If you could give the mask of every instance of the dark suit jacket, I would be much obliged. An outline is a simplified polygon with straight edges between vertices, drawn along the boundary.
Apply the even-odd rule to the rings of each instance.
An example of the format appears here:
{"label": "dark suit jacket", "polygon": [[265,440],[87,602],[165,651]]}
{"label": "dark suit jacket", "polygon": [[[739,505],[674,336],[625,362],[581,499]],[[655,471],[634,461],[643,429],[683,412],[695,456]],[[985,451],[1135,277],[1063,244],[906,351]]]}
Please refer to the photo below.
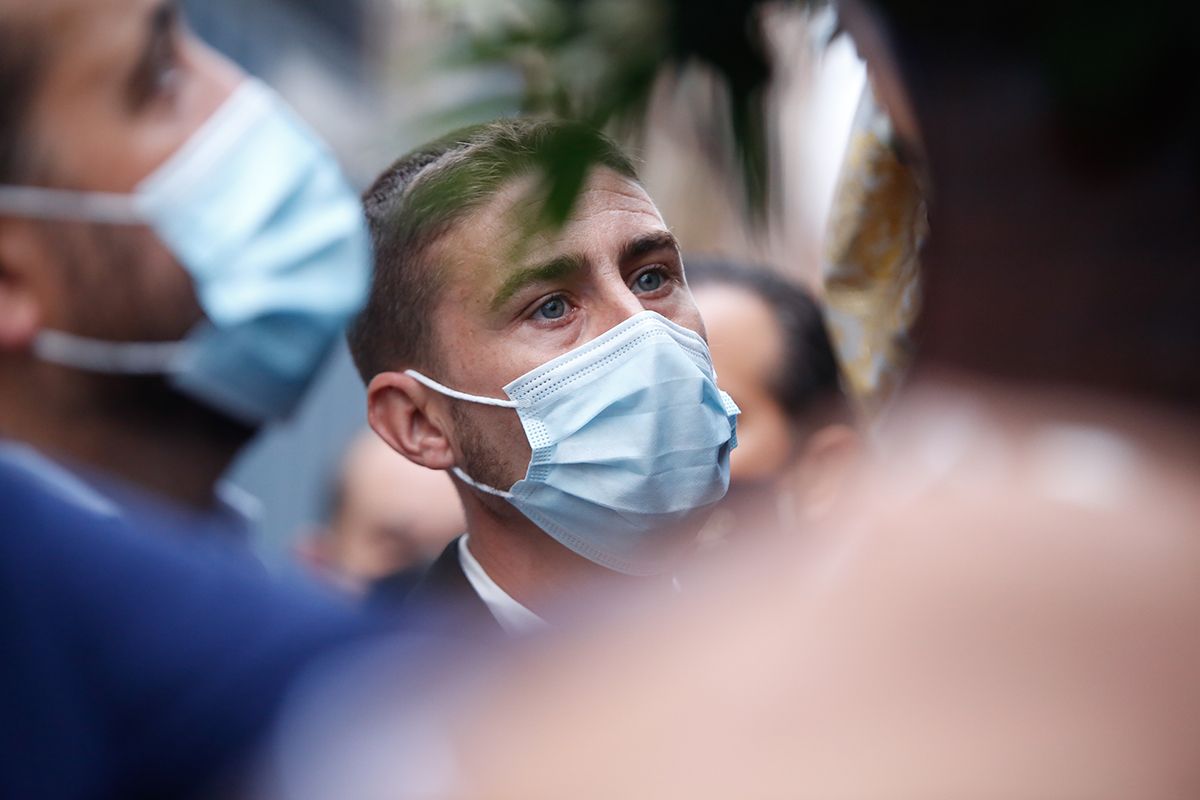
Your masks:
{"label": "dark suit jacket", "polygon": [[489,641],[503,638],[504,632],[490,610],[471,585],[462,569],[458,555],[459,539],[455,539],[443,551],[397,606],[405,628],[454,640]]}

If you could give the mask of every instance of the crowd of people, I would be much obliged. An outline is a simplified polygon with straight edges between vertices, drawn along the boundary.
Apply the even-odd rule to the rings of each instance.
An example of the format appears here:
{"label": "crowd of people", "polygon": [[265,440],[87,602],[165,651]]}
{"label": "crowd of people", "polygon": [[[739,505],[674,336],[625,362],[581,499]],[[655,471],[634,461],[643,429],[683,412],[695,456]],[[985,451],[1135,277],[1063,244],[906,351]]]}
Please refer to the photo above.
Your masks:
{"label": "crowd of people", "polygon": [[[635,159],[606,135],[573,121],[517,116],[457,130],[397,158],[359,198],[327,147],[277,95],[191,35],[172,0],[0,0],[0,670],[0,796],[18,798],[183,797],[502,797],[1180,798],[1200,794],[1200,313],[1200,89],[1190,70],[1199,14],[1167,0],[933,5],[892,0],[841,0],[838,15],[871,69],[873,91],[894,128],[893,154],[912,172],[928,213],[913,367],[880,416],[867,420],[849,391],[816,294],[768,267],[687,254],[640,181]],[[221,478],[263,426],[292,414],[329,352],[345,339],[365,386],[369,426],[348,450],[323,523],[295,547],[310,575],[273,578],[251,554],[245,502]],[[547,223],[545,164],[564,139],[591,156],[565,224]]]}

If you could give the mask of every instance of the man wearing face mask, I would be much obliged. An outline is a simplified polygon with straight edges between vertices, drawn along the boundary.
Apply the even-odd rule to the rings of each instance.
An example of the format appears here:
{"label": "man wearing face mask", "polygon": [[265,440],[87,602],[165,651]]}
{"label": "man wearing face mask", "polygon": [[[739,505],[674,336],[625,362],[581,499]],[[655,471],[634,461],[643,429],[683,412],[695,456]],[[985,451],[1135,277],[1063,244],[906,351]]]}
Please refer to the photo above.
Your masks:
{"label": "man wearing face mask", "polygon": [[451,544],[408,598],[411,610],[455,602],[482,627],[517,634],[553,623],[561,603],[588,585],[624,576],[670,582],[673,562],[689,546],[705,510],[726,494],[737,407],[716,383],[698,312],[686,284],[678,246],[624,155],[602,136],[578,130],[599,158],[565,226],[555,231],[530,228],[541,207],[541,164],[562,123],[510,119],[453,134],[397,161],[365,194],[374,237],[377,271],[369,303],[351,331],[351,348],[368,387],[370,424],[392,447],[419,465],[452,472],[465,510],[468,534]]}
{"label": "man wearing face mask", "polygon": [[113,2],[124,14],[92,14],[63,1],[65,22],[53,30],[58,50],[80,52],[44,63],[19,42],[21,29],[49,25],[49,12],[22,10],[4,24],[15,45],[9,94],[26,107],[7,124],[0,204],[0,433],[88,471],[98,469],[200,515],[213,508],[216,479],[260,424],[289,412],[364,293],[370,265],[361,214],[328,152],[274,94],[184,33],[174,3]]}
{"label": "man wearing face mask", "polygon": [[271,586],[245,555],[210,543],[242,535],[243,525],[213,488],[235,454],[262,423],[288,413],[365,293],[370,250],[360,208],[326,149],[270,90],[245,76],[186,32],[175,3],[158,0],[0,0],[0,507],[5,511],[0,546],[0,776],[0,795],[16,797],[164,797],[201,792],[239,766],[265,735],[285,696],[311,660],[360,639],[369,626],[336,605],[298,589]]}

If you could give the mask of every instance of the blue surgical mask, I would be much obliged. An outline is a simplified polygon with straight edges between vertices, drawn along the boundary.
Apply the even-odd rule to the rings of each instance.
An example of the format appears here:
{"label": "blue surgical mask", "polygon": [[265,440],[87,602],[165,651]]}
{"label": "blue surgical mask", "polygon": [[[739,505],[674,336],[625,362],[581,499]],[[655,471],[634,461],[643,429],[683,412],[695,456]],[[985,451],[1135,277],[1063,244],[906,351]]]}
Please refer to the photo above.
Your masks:
{"label": "blue surgical mask", "polygon": [[80,369],[109,373],[165,374],[180,391],[251,425],[284,416],[293,409],[343,328],[365,299],[370,277],[370,245],[360,204],[327,148],[270,88],[253,79],[245,81],[178,151],[128,195],[62,191],[36,187],[0,186],[0,214],[149,226],[190,274],[206,320],[177,343],[125,343],[88,339],[60,331],[42,330],[33,345],[41,359]]}
{"label": "blue surgical mask", "polygon": [[708,349],[702,337],[648,310],[630,318],[599,337],[531,371],[503,387],[508,400],[473,395],[448,388],[413,370],[407,373],[435,391],[460,400],[516,409],[533,452],[526,476],[507,490],[481,484],[456,466],[454,474],[477,490],[504,498],[541,529],[569,549],[602,566],[628,574],[647,575],[664,571],[671,548],[662,546],[661,536],[677,536],[679,525],[700,510],[721,500],[729,486],[729,454],[736,446],[736,403],[718,388]]}

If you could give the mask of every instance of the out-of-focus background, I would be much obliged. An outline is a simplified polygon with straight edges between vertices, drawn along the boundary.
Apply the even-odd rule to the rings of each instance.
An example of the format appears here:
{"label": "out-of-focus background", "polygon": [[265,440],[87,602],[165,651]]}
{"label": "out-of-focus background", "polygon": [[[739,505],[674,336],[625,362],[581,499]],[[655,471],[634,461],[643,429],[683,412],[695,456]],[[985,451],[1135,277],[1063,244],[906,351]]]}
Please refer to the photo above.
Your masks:
{"label": "out-of-focus background", "polygon": [[[392,160],[427,139],[467,123],[516,112],[521,78],[513,70],[450,59],[465,30],[506,4],[440,0],[184,0],[190,24],[207,41],[280,90],[329,142],[360,189]],[[775,8],[765,26],[770,48],[785,52],[767,95],[768,138],[773,149],[771,226],[762,228],[747,220],[737,176],[721,169],[722,158],[694,116],[714,101],[714,80],[701,69],[678,71],[653,92],[644,127],[631,142],[647,187],[688,253],[725,256],[778,269],[820,291],[826,227],[841,166],[865,84],[865,71],[847,37],[838,35],[831,11]],[[363,388],[344,347],[331,360],[297,416],[265,433],[241,458],[230,475],[231,482],[263,501],[257,549],[268,562],[282,563],[295,542],[327,516],[333,483],[346,445],[366,424]]]}

